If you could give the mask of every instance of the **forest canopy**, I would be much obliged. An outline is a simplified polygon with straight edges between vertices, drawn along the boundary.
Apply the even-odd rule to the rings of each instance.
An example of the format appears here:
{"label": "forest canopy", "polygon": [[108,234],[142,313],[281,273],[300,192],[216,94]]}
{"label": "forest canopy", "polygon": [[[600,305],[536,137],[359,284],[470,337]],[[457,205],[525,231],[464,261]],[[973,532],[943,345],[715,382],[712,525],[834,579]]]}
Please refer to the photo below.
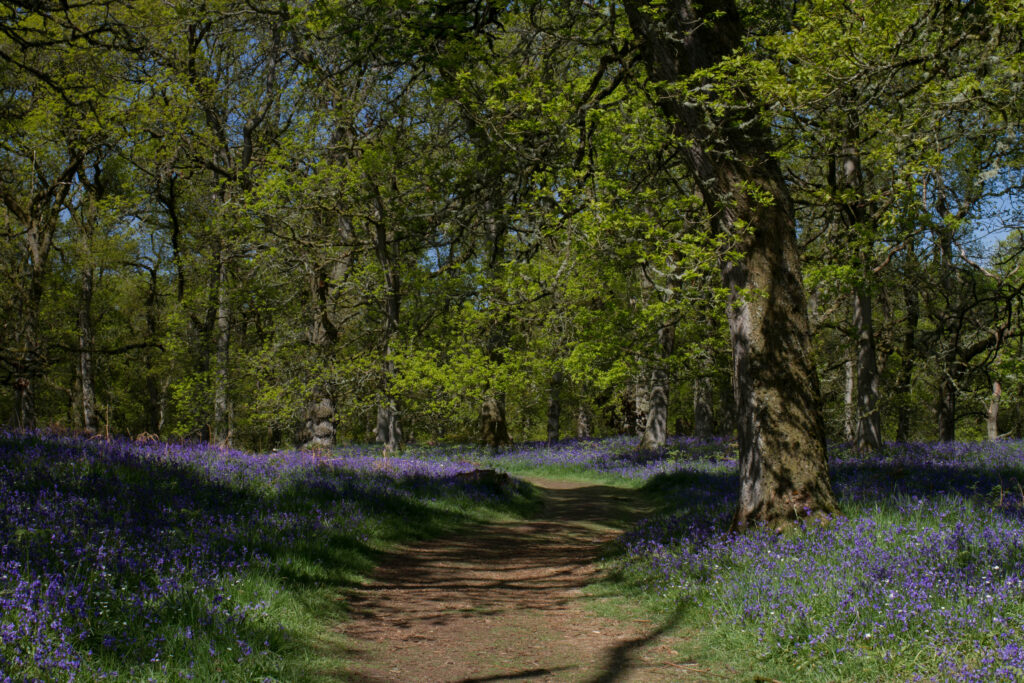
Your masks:
{"label": "forest canopy", "polygon": [[[13,1],[0,8],[0,411],[7,425],[218,441],[252,448],[378,440],[393,450],[410,441],[475,440],[499,447],[509,442],[634,432],[646,447],[659,447],[669,432],[733,435],[812,445],[827,437],[874,449],[884,440],[1024,437],[1024,337],[1020,313],[1024,144],[1024,7],[1010,0],[881,2],[603,2],[151,0]],[[800,428],[770,431],[776,417]]]}

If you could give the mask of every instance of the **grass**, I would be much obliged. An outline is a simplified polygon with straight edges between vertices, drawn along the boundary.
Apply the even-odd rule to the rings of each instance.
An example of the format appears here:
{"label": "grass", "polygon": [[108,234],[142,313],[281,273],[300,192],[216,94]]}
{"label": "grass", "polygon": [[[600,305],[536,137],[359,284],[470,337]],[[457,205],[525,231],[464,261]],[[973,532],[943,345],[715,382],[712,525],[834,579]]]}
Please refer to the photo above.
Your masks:
{"label": "grass", "polygon": [[676,439],[664,452],[638,452],[630,439],[571,441],[491,453],[469,448],[426,449],[386,461],[358,449],[343,449],[329,459],[298,453],[257,456],[202,447],[96,442],[42,435],[0,434],[0,673],[0,680],[140,680],[312,681],[334,679],[344,671],[344,643],[332,627],[345,618],[344,591],[364,581],[384,550],[395,544],[446,533],[467,524],[529,514],[539,506],[529,486],[502,493],[462,481],[455,475],[481,465],[520,474],[634,487],[664,507],[623,536],[608,560],[608,579],[592,588],[595,608],[677,636],[680,665],[728,679],[749,681],[756,676],[787,681],[1024,680],[1024,444],[1012,442],[993,444],[893,444],[872,457],[831,449],[832,482],[845,515],[778,534],[760,528],[738,536],[726,531],[738,487],[730,444]]}
{"label": "grass", "polygon": [[594,588],[596,596],[611,596],[611,609],[623,602],[641,605],[651,621],[666,624],[684,610],[686,619],[670,629],[687,637],[683,661],[694,661],[728,679],[749,680],[755,677],[794,681],[1024,680],[1024,519],[1022,493],[1024,450],[1019,442],[998,444],[893,444],[884,452],[866,458],[834,448],[832,455],[832,480],[845,514],[825,525],[811,523],[781,535],[764,529],[740,535],[726,533],[737,483],[730,467],[698,458],[648,482],[644,490],[664,501],[665,512],[642,523],[622,539],[607,582]]}
{"label": "grass", "polygon": [[344,591],[365,581],[383,551],[400,543],[445,533],[469,524],[529,514],[538,505],[529,486],[518,485],[509,491],[486,490],[456,478],[472,465],[390,458],[386,465],[371,454],[350,453],[329,462],[301,452],[260,456],[200,447],[94,441],[38,434],[0,434],[0,680],[140,680],[317,681],[337,676],[341,651],[332,632],[345,613]]}

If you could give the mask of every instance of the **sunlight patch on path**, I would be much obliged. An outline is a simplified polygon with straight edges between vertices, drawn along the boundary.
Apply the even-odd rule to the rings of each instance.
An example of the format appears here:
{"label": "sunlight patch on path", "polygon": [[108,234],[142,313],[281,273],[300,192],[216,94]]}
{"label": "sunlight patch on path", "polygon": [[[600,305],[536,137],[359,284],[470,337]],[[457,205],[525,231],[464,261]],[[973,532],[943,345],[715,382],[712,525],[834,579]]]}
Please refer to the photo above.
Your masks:
{"label": "sunlight patch on path", "polygon": [[463,534],[408,547],[386,559],[374,576],[374,583],[350,597],[351,620],[340,627],[347,637],[352,662],[344,679],[364,682],[517,681],[664,681],[697,680],[673,660],[675,653],[663,631],[672,625],[643,624],[596,617],[587,606],[588,598],[581,589],[598,578],[597,562],[602,546],[624,530],[635,518],[650,511],[640,493],[629,489],[563,480],[526,478],[545,493],[545,511],[536,521],[487,524],[469,529]]}

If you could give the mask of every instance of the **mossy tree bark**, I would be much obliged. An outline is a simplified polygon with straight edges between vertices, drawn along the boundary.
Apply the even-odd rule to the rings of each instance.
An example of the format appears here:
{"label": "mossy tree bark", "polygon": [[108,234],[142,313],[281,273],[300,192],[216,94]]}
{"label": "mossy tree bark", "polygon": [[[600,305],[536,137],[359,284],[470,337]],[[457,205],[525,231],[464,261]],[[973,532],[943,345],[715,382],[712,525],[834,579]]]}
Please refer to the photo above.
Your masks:
{"label": "mossy tree bark", "polygon": [[778,527],[803,514],[833,513],[837,510],[828,476],[818,380],[811,354],[810,333],[796,241],[792,203],[755,95],[741,85],[734,86],[729,101],[721,101],[721,114],[705,103],[689,101],[679,86],[699,71],[712,68],[742,45],[743,26],[733,0],[709,0],[698,5],[688,0],[672,0],[655,6],[635,1],[625,4],[630,25],[640,45],[640,53],[653,79],[671,87],[661,87],[659,103],[683,142],[682,155],[706,204],[716,230],[735,235],[744,255],[741,261],[721,263],[721,271],[732,298],[729,321],[737,411],[741,486],[733,527],[741,529],[761,522]]}
{"label": "mossy tree bark", "polygon": [[639,448],[643,450],[659,449],[665,446],[667,438],[669,395],[669,375],[664,365],[673,352],[675,345],[675,322],[661,326],[658,331],[658,346],[659,354],[652,371],[647,393],[647,409],[644,429]]}

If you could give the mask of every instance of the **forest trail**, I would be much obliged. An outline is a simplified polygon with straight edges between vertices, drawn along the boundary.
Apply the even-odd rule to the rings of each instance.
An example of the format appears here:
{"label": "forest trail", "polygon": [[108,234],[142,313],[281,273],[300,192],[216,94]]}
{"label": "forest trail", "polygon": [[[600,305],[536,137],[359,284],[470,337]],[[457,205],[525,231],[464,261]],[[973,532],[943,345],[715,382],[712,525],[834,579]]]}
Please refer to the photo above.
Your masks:
{"label": "forest trail", "polygon": [[351,595],[351,620],[340,626],[347,638],[349,666],[341,679],[364,683],[397,682],[571,681],[598,682],[707,680],[694,665],[679,664],[672,637],[662,634],[675,624],[595,617],[581,588],[597,578],[601,547],[621,533],[630,522],[651,509],[641,493],[629,489],[571,481],[527,478],[545,494],[544,512],[534,521],[486,524],[468,529],[458,536],[438,539],[403,549],[386,560],[374,575],[375,583]]}

